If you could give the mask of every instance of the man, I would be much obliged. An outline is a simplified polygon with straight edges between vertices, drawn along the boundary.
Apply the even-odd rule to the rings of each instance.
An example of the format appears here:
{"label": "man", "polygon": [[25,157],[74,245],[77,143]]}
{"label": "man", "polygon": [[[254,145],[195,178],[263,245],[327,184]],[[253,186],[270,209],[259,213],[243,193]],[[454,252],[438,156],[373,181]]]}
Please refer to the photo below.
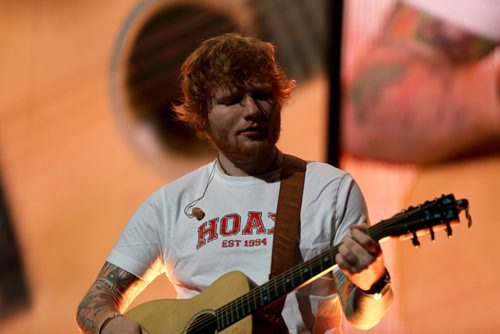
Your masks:
{"label": "man", "polygon": [[[281,170],[284,154],[275,147],[279,137],[281,108],[290,95],[294,82],[288,79],[275,61],[273,45],[253,38],[230,33],[206,41],[186,59],[182,67],[183,104],[177,108],[179,118],[191,124],[201,137],[208,139],[219,152],[216,160],[161,188],[142,204],[128,223],[94,283],[79,306],[77,320],[83,333],[141,333],[141,325],[119,315],[138,292],[155,276],[164,272],[172,282],[180,298],[192,298],[226,272],[238,270],[260,285],[268,280]],[[353,325],[363,328],[372,327],[383,317],[393,297],[379,244],[364,233],[368,220],[363,196],[350,175],[327,164],[308,162],[302,203],[300,235],[300,256],[305,260],[342,241],[336,260],[341,270],[324,277],[288,296],[282,314],[289,333],[324,332],[332,327],[340,331],[340,309],[335,307],[337,293],[346,316]]]}
{"label": "man", "polygon": [[500,152],[500,63],[491,59],[486,63],[480,61],[491,55],[500,41],[500,3],[488,0],[456,1],[403,0],[399,2],[369,50],[359,61],[359,65],[349,90],[349,108],[344,117],[343,145],[346,152],[361,157],[396,162],[426,164]]}

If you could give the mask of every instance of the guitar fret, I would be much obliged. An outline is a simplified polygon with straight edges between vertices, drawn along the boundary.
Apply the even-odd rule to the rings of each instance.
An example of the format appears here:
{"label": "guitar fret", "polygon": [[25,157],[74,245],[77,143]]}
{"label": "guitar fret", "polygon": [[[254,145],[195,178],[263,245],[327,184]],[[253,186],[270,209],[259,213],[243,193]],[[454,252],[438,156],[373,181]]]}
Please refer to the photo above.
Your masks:
{"label": "guitar fret", "polygon": [[[227,313],[225,316],[221,317],[221,319],[223,322],[223,326],[219,327],[221,328],[224,328],[228,326],[229,322],[228,320],[227,317]],[[225,321],[223,320],[227,320],[228,321]]]}
{"label": "guitar fret", "polygon": [[250,312],[250,306],[249,302],[245,300],[245,303],[242,299],[241,304],[242,317],[246,314]]}
{"label": "guitar fret", "polygon": [[257,298],[257,297],[255,294],[252,299],[253,299],[254,304],[254,308],[257,309],[258,309]]}
{"label": "guitar fret", "polygon": [[272,298],[274,299],[281,295],[278,290],[280,286],[279,283],[279,279],[275,279],[277,280],[274,280],[274,286],[272,291],[273,293]]}
{"label": "guitar fret", "polygon": [[230,324],[231,323],[230,319],[231,313],[231,304],[227,306],[229,306],[228,308],[230,309],[226,312],[225,313],[225,317],[224,317],[226,321],[226,324]]}
{"label": "guitar fret", "polygon": [[[244,315],[244,311],[242,307],[241,308],[242,305],[243,307],[241,300],[242,299],[238,299],[240,300],[240,305],[241,305],[240,307],[239,308],[237,304],[235,310],[236,317],[234,318],[240,318],[241,320],[243,313]],[[241,315],[240,313],[241,310]]]}
{"label": "guitar fret", "polygon": [[282,294],[285,294],[290,287],[290,286],[286,284],[290,282],[290,277],[286,276],[283,276],[282,280],[281,278],[281,285],[283,289]]}
{"label": "guitar fret", "polygon": [[234,307],[232,308],[230,308],[230,312],[228,312],[228,319],[230,322],[231,323],[235,321],[234,312]]}
{"label": "guitar fret", "polygon": [[223,309],[224,308],[220,308],[215,311],[216,316],[217,328],[219,330],[226,327],[226,322],[224,322]]}
{"label": "guitar fret", "polygon": [[267,303],[269,300],[270,302],[269,292],[268,294],[268,289],[266,289],[265,293],[261,295],[262,305],[268,304]]}

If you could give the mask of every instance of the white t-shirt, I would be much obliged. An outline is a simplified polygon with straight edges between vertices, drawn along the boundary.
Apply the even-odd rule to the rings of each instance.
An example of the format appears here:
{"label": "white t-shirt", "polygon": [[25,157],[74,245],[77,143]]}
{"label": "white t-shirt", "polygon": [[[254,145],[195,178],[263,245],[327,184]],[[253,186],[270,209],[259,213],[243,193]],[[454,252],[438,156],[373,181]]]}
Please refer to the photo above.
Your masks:
{"label": "white t-shirt", "polygon": [[[174,286],[179,298],[188,298],[196,295],[222,275],[230,271],[241,271],[259,285],[267,282],[270,268],[274,221],[278,199],[280,170],[258,178],[229,176],[219,172],[214,161],[159,189],[142,204],[134,214],[108,257],[108,261],[147,281],[164,271]],[[349,174],[324,163],[309,162],[307,166],[301,214],[300,247],[302,258],[306,260],[339,243],[348,232],[350,225],[367,222],[366,206],[360,189]],[[313,320],[318,303],[333,300],[336,296],[332,274],[324,277],[288,296],[282,315],[291,333],[308,333]],[[200,221],[185,214],[184,209],[203,194],[205,195],[195,204],[205,212],[205,217]]]}
{"label": "white t-shirt", "polygon": [[500,42],[500,0],[402,0],[439,18],[441,18],[455,24],[460,27],[471,32],[494,41]]}

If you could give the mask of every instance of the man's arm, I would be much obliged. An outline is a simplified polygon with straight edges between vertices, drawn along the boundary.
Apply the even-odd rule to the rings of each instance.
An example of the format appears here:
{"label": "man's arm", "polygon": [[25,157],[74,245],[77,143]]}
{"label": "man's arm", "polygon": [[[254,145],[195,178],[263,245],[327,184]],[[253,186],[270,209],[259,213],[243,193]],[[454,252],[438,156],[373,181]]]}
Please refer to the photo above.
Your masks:
{"label": "man's arm", "polygon": [[351,228],[353,234],[344,238],[340,247],[336,260],[340,270],[334,273],[337,289],[344,313],[350,324],[358,328],[364,329],[368,329],[378,324],[387,311],[393,299],[393,295],[389,280],[388,273],[385,268],[384,262],[380,245],[364,233],[369,225],[363,224]]}
{"label": "man's arm", "polygon": [[440,20],[408,5],[398,4],[383,31],[373,46],[359,63],[359,68],[349,88],[347,111],[344,117],[343,145],[346,152],[357,156],[398,162],[431,163],[465,156],[480,149],[498,151],[500,144],[500,106],[498,69],[494,70],[493,62],[487,67],[476,64],[495,48],[495,43],[470,33],[452,24]]}
{"label": "man's arm", "polygon": [[[141,333],[141,326],[135,322],[119,316],[117,317],[113,314],[123,312],[130,303],[145,286],[146,282],[111,263],[105,262],[97,278],[79,305],[77,312],[77,323],[82,333],[89,334],[99,333],[101,327],[106,320],[111,317],[111,320],[107,322],[101,334],[116,333],[132,333],[137,334]],[[142,333],[146,333],[143,329]]]}

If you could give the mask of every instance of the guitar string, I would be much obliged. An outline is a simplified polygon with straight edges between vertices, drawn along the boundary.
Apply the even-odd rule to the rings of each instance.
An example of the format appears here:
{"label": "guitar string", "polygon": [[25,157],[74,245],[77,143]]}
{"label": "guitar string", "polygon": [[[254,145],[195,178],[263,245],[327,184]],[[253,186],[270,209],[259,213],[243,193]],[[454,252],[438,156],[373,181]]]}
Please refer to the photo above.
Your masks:
{"label": "guitar string", "polygon": [[[204,328],[214,322],[218,327],[218,317],[222,315],[224,317],[229,317],[228,313],[232,313],[236,312],[236,317],[239,317],[238,304],[242,304],[240,310],[245,314],[244,305],[248,305],[252,300],[256,306],[256,299],[258,294],[262,294],[261,290],[269,287],[274,281],[275,289],[279,280],[287,291],[285,280],[290,278],[290,276],[303,276],[306,264],[311,267],[321,267],[321,263],[325,262],[324,258],[328,256],[329,262],[333,262],[333,264],[321,269],[322,271],[331,269],[336,265],[334,257],[338,252],[338,246],[334,246],[305,262],[295,267],[290,270],[279,275],[274,279],[250,291],[246,294],[215,310],[215,318],[204,320],[197,324],[192,329],[196,331]],[[401,226],[390,226],[406,216],[411,214],[403,212],[391,218],[380,222],[372,226],[368,230],[369,234],[379,240],[386,236],[390,236],[394,233],[401,230]],[[423,221],[421,219],[409,220],[405,219],[405,223],[409,225]],[[450,219],[441,219],[439,224],[445,224],[457,218],[458,216]],[[264,304],[259,307],[261,307],[270,303],[264,300]],[[178,333],[185,332],[182,328]],[[446,207],[452,207],[455,205],[451,204]],[[272,301],[276,300],[279,296],[276,298],[272,298]],[[308,277],[308,279],[320,273]],[[235,322],[234,320],[231,324]]]}

